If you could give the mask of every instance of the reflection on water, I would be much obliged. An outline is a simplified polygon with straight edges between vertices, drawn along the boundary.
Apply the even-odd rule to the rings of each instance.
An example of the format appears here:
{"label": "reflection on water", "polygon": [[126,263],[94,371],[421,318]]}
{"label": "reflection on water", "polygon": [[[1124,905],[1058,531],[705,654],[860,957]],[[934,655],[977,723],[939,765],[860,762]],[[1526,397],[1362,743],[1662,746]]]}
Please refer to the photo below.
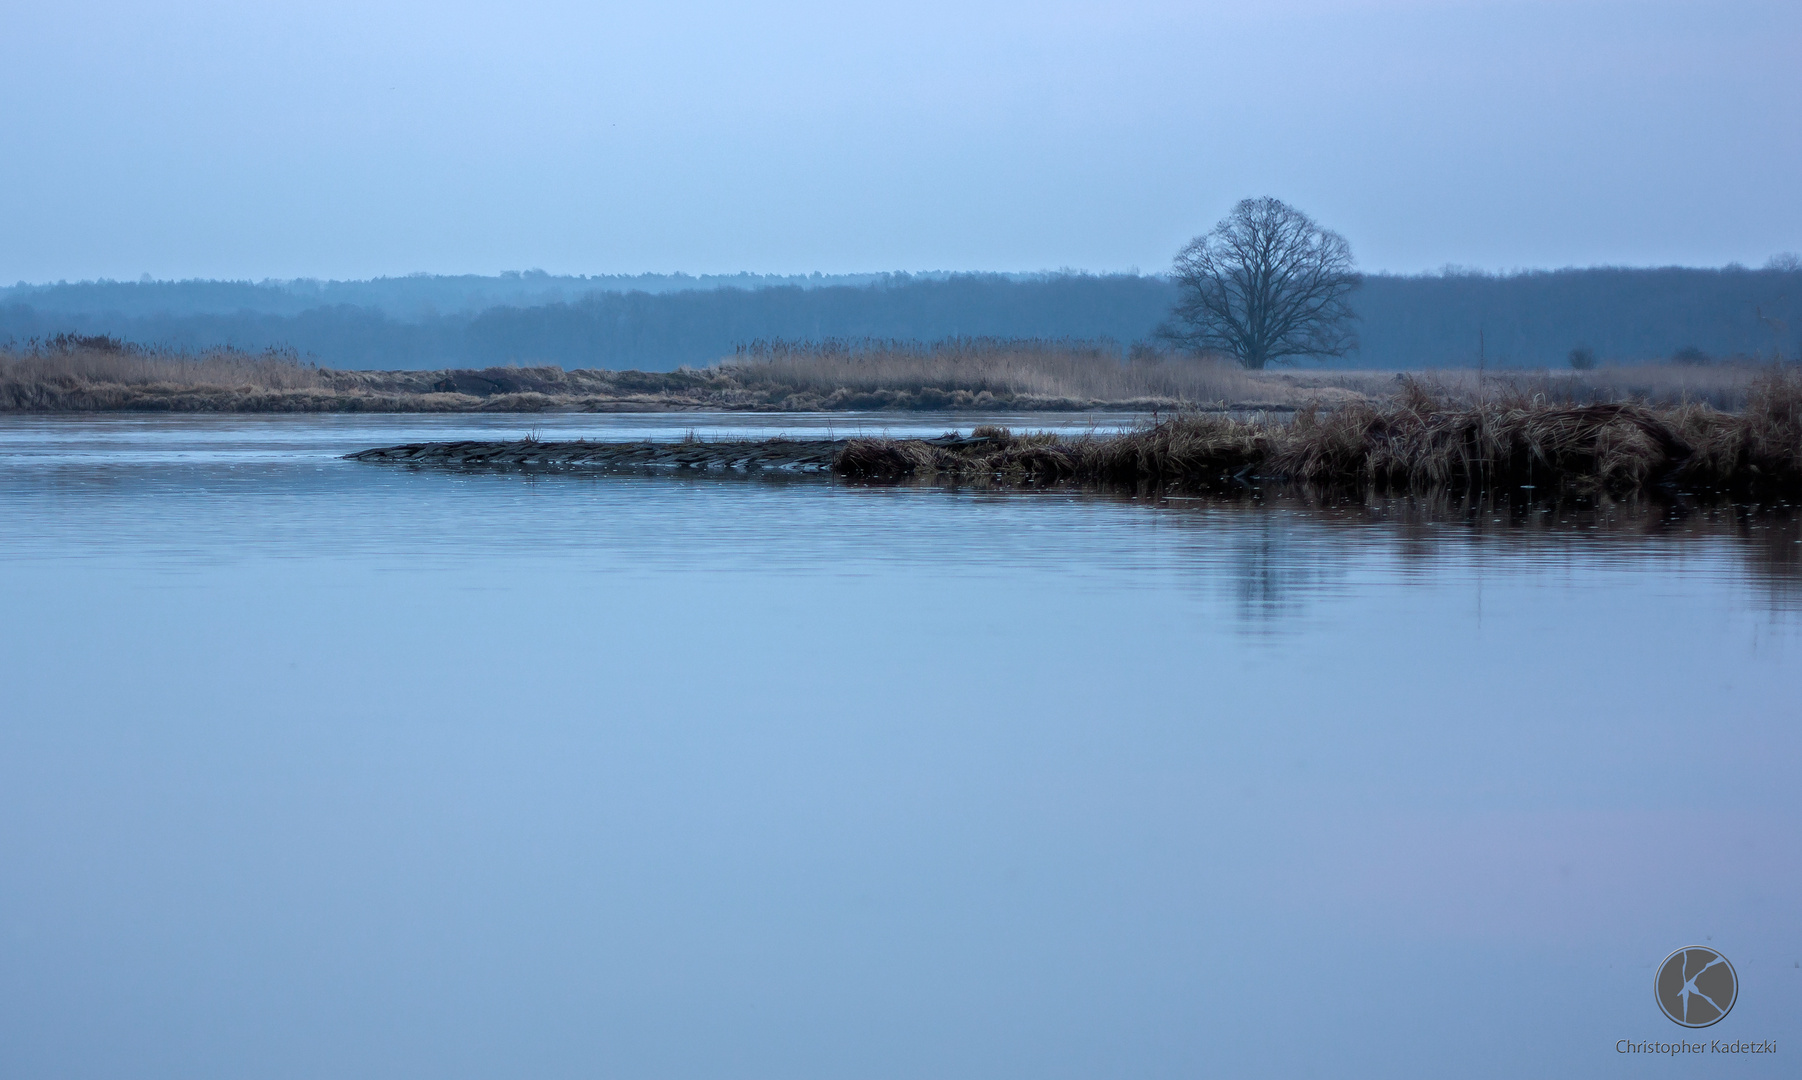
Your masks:
{"label": "reflection on water", "polygon": [[1424,579],[1458,575],[1464,566],[1502,565],[1512,572],[1554,572],[1593,561],[1628,560],[1669,563],[1673,573],[1694,572],[1722,557],[1778,610],[1802,607],[1802,514],[1788,504],[1701,503],[1691,498],[1634,497],[1552,501],[1523,498],[1517,493],[1471,498],[1452,496],[1331,495],[1285,487],[1237,496],[1182,499],[1212,526],[1234,511],[1247,521],[1229,535],[1243,607],[1247,616],[1278,617],[1308,593],[1324,590],[1374,549],[1390,551],[1400,571]]}
{"label": "reflection on water", "polygon": [[[1275,490],[1227,499],[853,485],[825,478],[453,471],[356,465],[334,455],[423,430],[388,418],[277,423],[0,422],[0,1050],[13,1076],[262,1076],[1591,1076],[1616,1068],[1615,1040],[1671,1037],[1650,990],[1653,966],[1673,949],[1702,941],[1730,956],[1745,988],[1720,1037],[1793,1041],[1802,1026],[1802,829],[1797,516],[1792,509],[1639,502],[1585,506],[1394,499],[1349,502]],[[1746,1058],[1736,1072],[1784,1075],[1774,1060]],[[1686,1075],[1710,1075],[1706,1060],[1656,1063]]]}

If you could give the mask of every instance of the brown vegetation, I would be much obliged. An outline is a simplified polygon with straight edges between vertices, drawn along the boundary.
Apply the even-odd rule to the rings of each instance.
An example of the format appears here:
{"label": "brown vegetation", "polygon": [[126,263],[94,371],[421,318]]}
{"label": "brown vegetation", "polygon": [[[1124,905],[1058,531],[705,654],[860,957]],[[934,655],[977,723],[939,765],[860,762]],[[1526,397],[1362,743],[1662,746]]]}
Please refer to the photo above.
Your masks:
{"label": "brown vegetation", "polygon": [[1662,409],[1635,403],[1572,405],[1519,394],[1459,403],[1437,395],[1426,385],[1409,379],[1396,402],[1306,409],[1289,421],[1211,414],[1181,416],[1121,436],[1070,438],[1046,435],[1017,436],[1000,428],[978,429],[974,438],[951,447],[917,440],[851,440],[834,467],[847,477],[892,478],[920,475],[1026,483],[1065,481],[1206,488],[1280,480],[1401,490],[1544,488],[1569,491],[1631,491],[1656,485],[1750,495],[1802,489],[1802,371],[1774,368],[1752,382],[1745,410],[1734,415],[1697,403]]}
{"label": "brown vegetation", "polygon": [[64,336],[23,348],[0,347],[0,412],[399,412],[967,410],[1171,412],[1181,410],[1287,411],[1366,406],[1399,398],[1409,384],[1439,399],[1496,406],[1527,399],[1556,404],[1708,404],[1723,410],[1742,410],[1761,367],[1745,365],[1608,367],[1586,372],[1486,374],[1454,370],[1415,376],[1410,383],[1390,371],[1242,371],[1234,365],[1141,347],[1122,358],[1109,347],[1070,341],[958,339],[927,345],[892,342],[757,343],[715,366],[664,373],[519,367],[460,370],[348,371],[317,368],[286,352],[252,354],[226,348],[194,353],[142,348],[107,338]]}
{"label": "brown vegetation", "polygon": [[891,410],[1168,410],[1181,407],[1295,408],[1311,401],[1352,401],[1359,395],[1343,389],[1262,382],[1227,365],[1150,350],[1137,350],[1124,361],[1110,349],[1085,343],[967,339],[924,345],[878,342],[760,343],[713,367],[662,373],[529,367],[422,371],[341,371],[312,367],[285,353],[251,354],[224,348],[196,354],[144,349],[103,338],[64,337],[25,349],[0,349],[0,412],[130,411],[209,412],[475,412],[729,410],[756,411]]}
{"label": "brown vegetation", "polygon": [[228,411],[230,404],[248,400],[260,406],[271,398],[327,392],[321,372],[285,353],[252,354],[226,349],[195,354],[148,350],[107,337],[64,335],[22,350],[0,348],[0,410],[20,412],[94,411],[145,407],[145,401],[178,399],[209,402],[195,411]]}
{"label": "brown vegetation", "polygon": [[[962,338],[928,344],[882,341],[756,342],[716,368],[748,387],[784,388],[819,409],[920,407],[911,403],[946,394],[963,394],[1017,408],[1093,407],[1094,403],[1119,403],[1149,407],[1182,405],[1228,407],[1236,403],[1291,404],[1271,399],[1267,385],[1231,364],[1145,347],[1134,348],[1123,363],[1117,349],[1088,342]],[[1344,398],[1346,392],[1329,390],[1327,397]]]}
{"label": "brown vegetation", "polygon": [[[1770,368],[1769,364],[1745,361],[1707,366],[1687,365],[1683,363],[1612,365],[1581,371],[1479,371],[1475,369],[1442,369],[1409,376],[1442,398],[1470,401],[1533,398],[1561,404],[1595,404],[1630,402],[1656,405],[1707,404],[1724,411],[1745,408],[1753,382]],[[1293,371],[1265,374],[1264,379],[1287,387],[1290,395],[1324,388],[1371,399],[1395,397],[1403,378],[1392,372],[1354,371]]]}

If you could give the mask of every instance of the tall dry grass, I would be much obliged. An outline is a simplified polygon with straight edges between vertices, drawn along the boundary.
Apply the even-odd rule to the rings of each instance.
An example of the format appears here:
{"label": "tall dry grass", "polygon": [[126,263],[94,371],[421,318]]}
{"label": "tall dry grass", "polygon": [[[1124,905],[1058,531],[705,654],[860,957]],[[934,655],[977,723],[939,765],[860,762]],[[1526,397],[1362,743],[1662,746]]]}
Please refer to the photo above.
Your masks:
{"label": "tall dry grass", "polygon": [[1396,396],[1404,379],[1425,385],[1442,398],[1470,403],[1537,397],[1549,402],[1567,404],[1602,404],[1630,402],[1663,406],[1706,404],[1722,410],[1738,410],[1746,407],[1753,385],[1773,365],[1748,362],[1734,362],[1709,365],[1657,364],[1612,365],[1584,371],[1480,371],[1473,369],[1444,369],[1403,374],[1373,371],[1296,371],[1267,373],[1265,379],[1297,389],[1334,388],[1371,398],[1390,398]]}
{"label": "tall dry grass", "polygon": [[109,338],[62,335],[47,341],[0,347],[0,411],[364,412],[753,410],[762,411],[885,410],[1119,410],[1359,408],[1402,399],[1409,385],[1428,392],[1444,405],[1493,406],[1527,400],[1566,405],[1633,403],[1660,406],[1706,404],[1718,410],[1748,409],[1762,368],[1740,365],[1619,367],[1583,372],[1480,374],[1454,370],[1399,376],[1392,372],[1328,371],[1244,371],[1230,364],[1139,347],[1124,355],[1111,345],[1076,341],[967,338],[931,343],[890,342],[756,343],[717,365],[669,373],[528,367],[422,371],[338,371],[313,367],[289,352],[250,353],[228,348],[191,352],[140,347]]}
{"label": "tall dry grass", "polygon": [[103,409],[140,400],[147,395],[230,396],[282,394],[325,389],[326,379],[316,367],[301,362],[293,353],[276,351],[254,354],[226,347],[194,353],[142,347],[107,337],[64,334],[22,347],[0,349],[0,409],[15,411],[61,411],[67,409]]}
{"label": "tall dry grass", "polygon": [[1142,349],[1125,358],[1113,347],[1080,342],[961,339],[927,345],[895,342],[757,343],[720,365],[667,373],[508,367],[469,371],[331,371],[303,363],[290,353],[251,354],[226,348],[196,353],[138,347],[111,339],[67,336],[0,351],[0,411],[174,410],[179,411],[540,411],[548,409],[695,408],[801,411],[843,409],[1117,408],[1150,410],[1187,405],[1222,405],[1250,400],[1270,404],[1270,388],[1229,365]]}
{"label": "tall dry grass", "polygon": [[1523,393],[1468,402],[1449,400],[1421,381],[1405,381],[1397,401],[1301,411],[1291,422],[1203,414],[1178,417],[1125,435],[1099,438],[1020,437],[995,428],[957,446],[883,440],[855,440],[847,445],[836,467],[844,475],[877,478],[928,474],[1025,482],[1072,480],[1139,485],[1229,486],[1264,479],[1401,490],[1528,488],[1573,492],[1632,491],[1656,486],[1716,490],[1747,496],[1802,491],[1802,370],[1773,368],[1750,382],[1746,409],[1730,414],[1699,403],[1662,408],[1637,403],[1567,404]]}
{"label": "tall dry grass", "polygon": [[746,386],[774,384],[802,393],[963,393],[1009,399],[1099,402],[1152,401],[1208,405],[1260,399],[1268,390],[1259,380],[1233,365],[1140,346],[1123,357],[1118,347],[1103,343],[1042,339],[1005,339],[974,337],[927,343],[868,339],[812,342],[760,341],[744,347],[716,368]]}

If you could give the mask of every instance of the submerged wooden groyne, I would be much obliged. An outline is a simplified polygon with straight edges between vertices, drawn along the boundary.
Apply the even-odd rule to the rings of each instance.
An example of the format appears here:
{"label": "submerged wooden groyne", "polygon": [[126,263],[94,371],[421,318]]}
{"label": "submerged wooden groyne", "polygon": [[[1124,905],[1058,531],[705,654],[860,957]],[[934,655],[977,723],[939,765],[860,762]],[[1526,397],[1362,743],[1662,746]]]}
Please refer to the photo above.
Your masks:
{"label": "submerged wooden groyne", "polygon": [[[794,472],[832,472],[854,439],[777,439],[759,440],[597,442],[593,441],[553,442],[535,440],[434,442],[371,449],[348,455],[350,460],[411,465],[584,467],[608,469],[701,469],[780,470]],[[951,435],[929,440],[910,440],[950,452],[991,441],[986,438],[969,438]]]}

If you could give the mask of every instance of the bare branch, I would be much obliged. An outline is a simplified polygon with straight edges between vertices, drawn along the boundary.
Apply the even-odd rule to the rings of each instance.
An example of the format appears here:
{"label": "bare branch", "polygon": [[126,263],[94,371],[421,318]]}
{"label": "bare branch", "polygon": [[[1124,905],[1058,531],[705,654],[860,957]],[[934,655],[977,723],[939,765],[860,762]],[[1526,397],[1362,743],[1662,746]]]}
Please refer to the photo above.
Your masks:
{"label": "bare branch", "polygon": [[1340,356],[1357,345],[1349,324],[1356,318],[1346,299],[1361,281],[1346,240],[1338,234],[1318,227],[1308,216],[1274,198],[1243,199],[1211,232],[1188,243],[1175,257],[1174,272],[1181,296],[1160,336],[1193,350],[1231,353],[1247,368],[1259,369],[1270,363],[1302,356]]}

